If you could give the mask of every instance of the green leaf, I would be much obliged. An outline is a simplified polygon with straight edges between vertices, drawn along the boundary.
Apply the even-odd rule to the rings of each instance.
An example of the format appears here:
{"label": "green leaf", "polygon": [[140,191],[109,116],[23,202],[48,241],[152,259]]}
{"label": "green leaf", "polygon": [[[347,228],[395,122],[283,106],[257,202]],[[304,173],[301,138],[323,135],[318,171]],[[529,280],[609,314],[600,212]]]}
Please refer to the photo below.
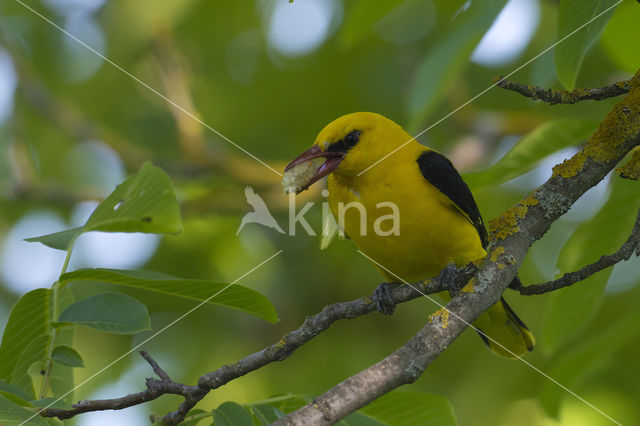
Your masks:
{"label": "green leaf", "polygon": [[[72,389],[74,388],[74,372],[72,367],[53,362],[52,368],[49,379],[49,384],[53,394],[59,396],[66,395],[64,398],[65,403],[70,403],[74,401],[74,397]],[[76,331],[76,326],[69,326],[57,330],[56,337],[54,344],[54,348],[60,346],[73,347]],[[58,296],[59,310],[62,311],[75,302],[75,297],[68,286],[61,286]]]}
{"label": "green leaf", "polygon": [[419,392],[405,391],[393,391],[373,401],[359,411],[382,423],[390,425],[421,426],[427,425],[440,426],[456,426],[457,422],[451,405],[446,397]]}
{"label": "green leaf", "polygon": [[[607,368],[613,355],[639,335],[637,325],[640,320],[640,310],[636,310],[623,317],[617,318],[611,322],[610,326],[594,335],[588,334],[575,345],[554,359],[547,369],[548,374],[560,383],[570,388],[574,388],[576,384],[603,368]],[[550,416],[558,418],[561,405],[565,397],[569,396],[566,391],[555,383],[547,380],[542,382],[539,394],[541,405]]]}
{"label": "green leaf", "polygon": [[[22,398],[22,397],[10,392],[2,390],[0,390],[0,396],[3,396],[10,401],[20,406],[25,407],[30,407],[33,405],[26,400],[30,398]],[[25,394],[22,390],[18,388],[20,390],[20,394]]]}
{"label": "green leaf", "polygon": [[613,14],[615,7],[597,18],[597,16],[618,2],[618,0],[561,0],[559,8],[558,33],[557,40],[561,41],[555,48],[555,59],[558,78],[561,84],[568,89],[573,89],[585,55],[592,46],[603,30]]}
{"label": "green leaf", "polygon": [[53,350],[52,355],[52,360],[60,364],[70,367],[84,367],[83,359],[73,348],[66,346],[58,346]]}
{"label": "green leaf", "polygon": [[633,2],[622,2],[617,8],[610,22],[606,27],[602,36],[601,42],[604,47],[606,52],[614,62],[616,66],[630,73],[635,73],[640,67],[640,55],[636,54],[640,43],[640,32],[637,31],[637,23],[640,22],[640,7]]}
{"label": "green leaf", "polygon": [[117,334],[133,334],[151,329],[149,315],[146,306],[132,297],[120,293],[110,292],[105,292],[79,301],[66,308],[60,315],[57,325],[65,325],[69,323],[80,325],[97,330]]}
{"label": "green leaf", "polygon": [[[611,194],[607,202],[594,218],[581,224],[563,247],[558,259],[558,268],[561,274],[579,269],[597,260],[601,255],[614,253],[629,236],[640,204],[637,182],[613,177],[611,183]],[[591,321],[600,309],[605,287],[611,272],[610,268],[595,274],[581,282],[554,292],[547,296],[548,300],[543,318],[541,341],[543,350],[548,353],[553,353],[587,328]]]}
{"label": "green leaf", "polygon": [[60,282],[65,283],[77,281],[96,281],[144,289],[168,295],[181,297],[201,302],[215,295],[208,303],[223,306],[244,312],[264,319],[273,323],[277,321],[277,314],[273,305],[265,296],[254,290],[235,284],[225,289],[228,284],[204,280],[177,278],[151,271],[130,271],[111,269],[82,269],[65,274],[60,277]]}
{"label": "green leaf", "polygon": [[10,393],[24,400],[28,400],[30,398],[28,394],[24,392],[21,388],[15,385],[8,383],[4,380],[0,380],[0,392]]}
{"label": "green leaf", "polygon": [[24,241],[31,242],[40,242],[49,247],[60,250],[68,250],[73,243],[84,230],[83,226],[75,228],[38,237],[28,238]]}
{"label": "green leaf", "polygon": [[253,420],[250,413],[240,405],[234,402],[229,401],[221,404],[218,408],[213,411],[214,424],[217,426],[254,426]]}
{"label": "green leaf", "polygon": [[[185,421],[180,425],[182,426],[195,426],[203,420],[206,418],[197,418],[199,419]],[[186,417],[186,418],[197,415],[202,414],[208,413],[207,411],[200,409],[195,409],[190,411],[189,411]]]}
{"label": "green leaf", "polygon": [[338,45],[345,49],[351,48],[363,41],[367,36],[371,35],[373,26],[399,4],[401,4],[402,0],[392,0],[380,2],[372,2],[368,0],[353,0],[348,3],[349,10],[345,17],[345,19],[341,26],[337,41]]}
{"label": "green leaf", "polygon": [[48,426],[47,420],[39,416],[34,416],[35,413],[26,409],[4,397],[3,395],[0,395],[0,424],[4,426],[16,426],[28,421],[28,425],[43,426]]}
{"label": "green leaf", "polygon": [[31,341],[23,350],[19,361],[14,368],[11,382],[24,389],[34,398],[38,397],[39,393],[42,388],[44,375],[42,373],[45,368],[45,361],[47,357],[47,352],[50,346],[51,337],[48,335],[42,335]]}
{"label": "green leaf", "polygon": [[312,398],[304,395],[287,394],[276,396],[263,401],[259,401],[249,407],[268,406],[275,408],[276,413],[289,413],[298,409],[307,404]]}
{"label": "green leaf", "polygon": [[454,21],[442,35],[439,42],[429,49],[427,54],[422,58],[415,72],[408,91],[407,108],[410,118],[408,128],[410,132],[414,132],[421,127],[438,104],[459,78],[461,73],[469,63],[469,58],[475,47],[503,7],[506,0],[488,0],[481,2],[475,1],[470,4],[469,8],[458,15]]}
{"label": "green leaf", "polygon": [[18,385],[33,397],[33,390],[30,384],[31,380],[27,372],[28,367],[36,360],[44,360],[50,339],[49,334],[50,320],[49,315],[50,297],[51,291],[47,289],[36,289],[22,296],[13,308],[3,334],[0,350],[0,379]]}
{"label": "green leaf", "polygon": [[590,120],[574,119],[559,119],[542,124],[524,136],[497,162],[486,170],[465,175],[464,179],[471,188],[478,188],[488,185],[495,186],[508,181],[525,173],[533,168],[543,159],[549,155],[569,146],[578,145],[588,138],[595,130],[598,123]]}
{"label": "green leaf", "polygon": [[265,404],[257,404],[255,405],[251,405],[250,407],[253,414],[258,420],[262,426],[267,426],[274,422],[280,418],[285,414],[275,407]]}
{"label": "green leaf", "polygon": [[179,204],[169,176],[157,167],[147,161],[136,175],[128,178],[113,191],[96,209],[85,224],[85,231],[132,232],[159,233],[177,233],[181,231],[181,220]]}
{"label": "green leaf", "polygon": [[58,400],[57,398],[50,397],[44,398],[32,401],[29,402],[34,406],[42,408],[46,407],[63,409],[68,410],[72,409],[72,405],[64,400]]}
{"label": "green leaf", "polygon": [[335,424],[338,426],[388,426],[388,424],[379,421],[367,415],[360,411],[356,411],[351,413],[340,421]]}
{"label": "green leaf", "polygon": [[[4,331],[2,343],[0,347],[0,372],[2,379],[23,389],[31,398],[35,398],[39,394],[42,376],[39,372],[43,369],[51,343],[51,335],[53,304],[53,291],[46,289],[38,289],[25,294],[13,308]],[[51,386],[55,392],[71,389],[74,385],[71,370],[63,366],[54,366],[50,381]],[[59,288],[58,293],[58,305],[61,310],[73,301],[73,296],[69,288]],[[58,331],[56,338],[56,345],[66,344],[70,346],[73,342],[73,329]],[[64,387],[59,386],[58,379],[66,376],[66,383]]]}
{"label": "green leaf", "polygon": [[68,230],[42,236],[25,239],[31,242],[40,242],[55,249],[68,250],[70,246],[80,234],[91,231],[118,232],[169,233],[179,233],[182,228],[179,204],[176,195],[175,190],[168,175],[159,168],[147,162],[141,168],[136,175],[129,177],[122,183],[103,201],[96,208],[83,227]]}

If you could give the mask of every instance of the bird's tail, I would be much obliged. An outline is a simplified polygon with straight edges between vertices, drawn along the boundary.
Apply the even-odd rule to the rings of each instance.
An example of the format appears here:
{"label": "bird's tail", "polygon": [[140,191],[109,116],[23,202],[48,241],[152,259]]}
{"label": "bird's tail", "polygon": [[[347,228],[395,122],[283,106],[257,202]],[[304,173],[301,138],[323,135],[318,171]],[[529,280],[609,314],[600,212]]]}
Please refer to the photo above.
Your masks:
{"label": "bird's tail", "polygon": [[475,321],[474,325],[478,328],[480,336],[485,343],[492,351],[498,355],[509,358],[514,358],[517,356],[522,356],[533,349],[535,342],[534,336],[523,322],[509,306],[502,297],[499,302],[492,306]]}

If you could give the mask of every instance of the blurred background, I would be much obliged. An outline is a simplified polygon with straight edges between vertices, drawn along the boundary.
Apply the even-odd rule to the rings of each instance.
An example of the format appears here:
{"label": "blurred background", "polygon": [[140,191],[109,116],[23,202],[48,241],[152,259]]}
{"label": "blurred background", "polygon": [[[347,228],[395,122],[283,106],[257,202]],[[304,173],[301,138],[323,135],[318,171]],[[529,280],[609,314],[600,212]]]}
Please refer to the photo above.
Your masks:
{"label": "blurred background", "polygon": [[[101,198],[148,159],[170,173],[182,204],[184,232],[177,236],[91,233],[80,237],[69,267],[144,268],[178,276],[231,282],[281,248],[282,254],[238,283],[265,293],[276,306],[281,321],[276,325],[223,308],[204,306],[145,346],[174,379],[191,385],[200,375],[271,344],[328,304],[368,295],[383,279],[348,240],[337,240],[322,251],[318,239],[299,227],[294,237],[251,223],[235,235],[243,215],[250,210],[243,191],[249,185],[265,200],[283,229],[288,229],[288,207],[278,175],[134,80],[133,75],[278,171],[311,144],[320,128],[342,114],[357,111],[381,112],[415,135],[491,85],[495,75],[509,73],[556,42],[559,1],[547,0],[397,0],[382,2],[323,0],[213,2],[205,0],[47,0],[27,2],[42,18],[13,0],[0,3],[0,323],[3,327],[13,303],[29,289],[51,286],[62,266],[64,253],[22,239],[81,225]],[[530,298],[507,293],[506,298],[537,336],[538,346],[526,359],[622,423],[640,424],[639,316],[634,302],[640,295],[640,262],[635,258],[566,291]],[[555,138],[578,125],[586,138],[617,100],[548,106],[495,87],[421,136],[420,141],[448,155],[468,180],[487,223],[549,177],[552,166],[573,154],[579,145],[514,160],[513,170],[495,179],[485,172],[522,138],[552,121],[568,124],[555,128]],[[605,425],[608,420],[521,362],[501,359],[491,354],[469,329],[408,388],[448,396],[460,425]],[[389,354],[416,332],[436,306],[427,299],[419,299],[401,306],[391,318],[376,314],[340,322],[281,363],[269,365],[210,394],[198,407],[211,408],[224,401],[249,402],[284,393],[316,395]],[[519,275],[525,284],[540,283],[616,250],[629,234],[640,199],[638,185],[613,175],[588,192],[531,250]],[[630,0],[620,5],[585,59],[576,86],[598,87],[629,78],[640,65],[638,54],[640,5]],[[76,391],[76,399],[115,397],[142,390],[150,369],[141,358],[133,354]],[[76,370],[76,382],[85,379],[147,336],[124,337],[78,329],[77,347],[87,366]],[[144,425],[151,410],[163,414],[176,408],[181,399],[165,396],[155,402],[123,411],[79,415],[70,425]],[[156,331],[192,307],[192,302],[122,288],[148,305]],[[558,88],[553,49],[518,71],[510,79],[529,84]],[[306,218],[316,232],[320,233],[322,196],[318,185],[298,197],[298,206],[315,201]],[[42,19],[47,18],[122,68],[129,76]],[[77,298],[94,294],[99,287],[73,286]]]}

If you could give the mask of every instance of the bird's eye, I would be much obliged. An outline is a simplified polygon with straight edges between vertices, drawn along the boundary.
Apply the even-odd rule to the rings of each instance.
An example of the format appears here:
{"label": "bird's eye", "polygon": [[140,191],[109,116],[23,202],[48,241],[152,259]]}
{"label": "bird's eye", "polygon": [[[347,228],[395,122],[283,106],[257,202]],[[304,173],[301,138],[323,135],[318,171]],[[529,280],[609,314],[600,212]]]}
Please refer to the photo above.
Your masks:
{"label": "bird's eye", "polygon": [[354,146],[358,143],[360,135],[360,131],[358,130],[353,130],[344,137],[344,144],[348,147],[350,148]]}
{"label": "bird's eye", "polygon": [[354,130],[349,133],[342,139],[338,141],[331,144],[327,149],[327,151],[332,152],[338,152],[345,153],[352,148],[358,143],[361,131],[357,130]]}

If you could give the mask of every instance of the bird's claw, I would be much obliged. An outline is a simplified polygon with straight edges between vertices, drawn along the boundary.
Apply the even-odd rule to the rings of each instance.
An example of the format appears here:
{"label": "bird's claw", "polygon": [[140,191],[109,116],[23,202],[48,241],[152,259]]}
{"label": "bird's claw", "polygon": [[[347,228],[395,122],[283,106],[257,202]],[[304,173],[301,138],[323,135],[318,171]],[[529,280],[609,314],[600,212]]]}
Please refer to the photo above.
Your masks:
{"label": "bird's claw", "polygon": [[375,302],[377,310],[383,314],[388,315],[392,315],[395,310],[396,303],[393,296],[392,290],[397,287],[400,283],[392,282],[384,282],[379,285],[374,291],[373,295],[373,299]]}
{"label": "bird's claw", "polygon": [[455,296],[459,292],[460,288],[456,285],[457,269],[454,263],[448,263],[440,272],[437,278],[440,282],[444,284],[448,290],[451,297]]}

